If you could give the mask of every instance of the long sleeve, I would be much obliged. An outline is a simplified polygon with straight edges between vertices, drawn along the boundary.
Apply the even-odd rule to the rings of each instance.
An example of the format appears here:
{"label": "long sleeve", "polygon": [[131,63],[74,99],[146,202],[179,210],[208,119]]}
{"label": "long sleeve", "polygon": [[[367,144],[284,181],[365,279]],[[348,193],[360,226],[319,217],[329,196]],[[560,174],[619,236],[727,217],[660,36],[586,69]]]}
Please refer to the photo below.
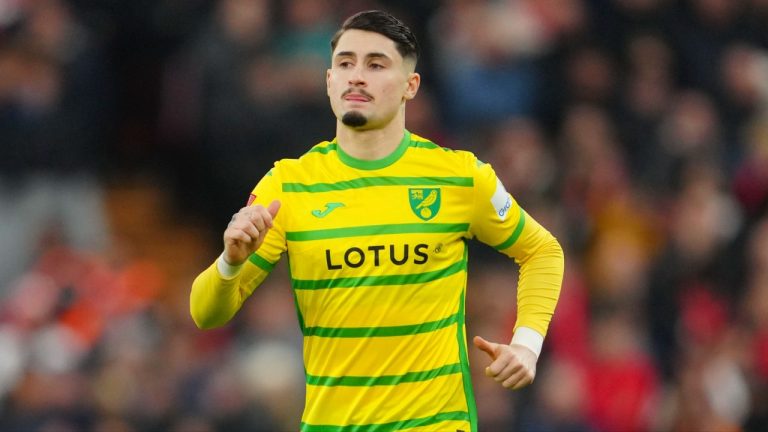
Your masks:
{"label": "long sleeve", "polygon": [[475,162],[474,175],[476,192],[475,209],[472,225],[472,232],[480,240],[513,259],[520,265],[520,273],[517,296],[518,304],[518,316],[515,329],[522,326],[532,329],[545,336],[558,300],[564,272],[564,257],[562,249],[555,237],[524,211],[517,201],[508,193],[489,164]]}
{"label": "long sleeve", "polygon": [[562,249],[557,239],[520,208],[519,214],[524,225],[520,236],[514,244],[502,252],[514,258],[520,266],[520,272],[517,295],[518,307],[518,315],[515,329],[522,326],[531,328],[545,336],[559,297],[564,271],[564,257]]}
{"label": "long sleeve", "polygon": [[[221,326],[228,322],[242,306],[243,302],[264,279],[268,273],[263,271],[260,272],[253,268],[246,267],[235,277],[229,279],[222,276],[217,267],[217,263],[215,262],[197,276],[193,283],[190,298],[190,312],[194,321],[199,328],[211,328]],[[249,284],[243,284],[246,280]]]}

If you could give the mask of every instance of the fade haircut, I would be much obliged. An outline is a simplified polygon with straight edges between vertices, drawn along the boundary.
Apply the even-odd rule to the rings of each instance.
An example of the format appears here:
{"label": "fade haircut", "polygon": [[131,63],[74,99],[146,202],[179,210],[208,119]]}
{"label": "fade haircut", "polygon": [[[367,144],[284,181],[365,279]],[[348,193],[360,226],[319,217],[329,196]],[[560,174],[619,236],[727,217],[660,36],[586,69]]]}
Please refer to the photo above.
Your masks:
{"label": "fade haircut", "polygon": [[397,50],[404,59],[410,59],[416,64],[419,54],[419,45],[415,36],[411,30],[397,18],[386,12],[378,10],[370,10],[357,13],[347,18],[340,28],[333,37],[331,41],[332,52],[335,51],[336,47],[341,36],[348,30],[354,29],[373,32],[383,35],[394,42]]}

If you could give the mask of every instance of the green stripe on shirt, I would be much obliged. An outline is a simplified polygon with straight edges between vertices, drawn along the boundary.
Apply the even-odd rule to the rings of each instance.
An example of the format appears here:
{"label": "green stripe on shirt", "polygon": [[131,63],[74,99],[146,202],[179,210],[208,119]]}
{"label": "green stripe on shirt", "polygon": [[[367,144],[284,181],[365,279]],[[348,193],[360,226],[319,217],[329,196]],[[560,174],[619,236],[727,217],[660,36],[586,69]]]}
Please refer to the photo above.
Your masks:
{"label": "green stripe on shirt", "polygon": [[[456,334],[459,351],[460,364],[461,364],[463,371],[462,377],[464,394],[467,404],[471,427],[471,432],[477,432],[478,415],[474,395],[473,386],[471,380],[471,373],[467,348],[466,334],[464,330],[465,326],[465,298],[466,290],[463,290],[459,300],[459,310],[457,314],[459,318]],[[466,258],[467,249],[465,249],[465,260]]]}
{"label": "green stripe on shirt", "polygon": [[520,209],[520,214],[518,223],[515,229],[508,239],[502,243],[494,247],[496,250],[501,251],[510,247],[517,241],[521,234],[525,225],[525,214],[521,206]]}
{"label": "green stripe on shirt", "polygon": [[458,363],[443,366],[430,370],[414,372],[409,372],[402,375],[362,376],[317,376],[307,374],[306,381],[308,385],[323,386],[351,386],[360,387],[383,386],[392,386],[404,383],[408,383],[428,381],[441,376],[461,373],[461,365]]}
{"label": "green stripe on shirt", "polygon": [[470,225],[466,223],[448,224],[450,223],[407,223],[405,224],[392,224],[374,225],[317,230],[301,231],[292,231],[286,232],[286,240],[291,241],[308,241],[350,237],[380,235],[384,234],[441,233],[466,232]]}
{"label": "green stripe on shirt", "polygon": [[303,333],[306,337],[312,336],[338,338],[357,338],[386,337],[409,336],[436,331],[447,327],[460,321],[459,314],[455,314],[440,320],[427,322],[418,324],[395,326],[367,327],[348,327],[344,328],[332,327],[308,327],[304,328]]}
{"label": "green stripe on shirt", "polygon": [[432,142],[428,141],[418,141],[412,140],[409,147],[434,150],[438,150],[451,151],[450,149],[442,147]]}
{"label": "green stripe on shirt", "polygon": [[326,145],[319,145],[314,147],[310,149],[307,153],[316,153],[327,154],[332,151],[336,151],[337,149],[337,143],[330,143]]}
{"label": "green stripe on shirt", "polygon": [[472,187],[474,182],[472,177],[408,177],[386,176],[381,176],[377,177],[363,177],[355,179],[331,183],[316,183],[310,184],[286,182],[282,184],[282,192],[307,192],[311,193],[320,192],[338,191],[380,186],[447,186]]}
{"label": "green stripe on shirt", "polygon": [[276,264],[275,263],[271,263],[265,259],[255,253],[254,253],[249,257],[249,261],[263,270],[267,272],[271,272],[274,268]]}
{"label": "green stripe on shirt", "polygon": [[398,285],[421,284],[430,282],[450,276],[466,269],[466,261],[459,261],[449,266],[438,270],[419,273],[390,275],[352,277],[320,279],[316,280],[306,279],[292,279],[292,287],[296,290],[312,290],[336,288],[352,288],[366,286],[387,286]]}
{"label": "green stripe on shirt", "polygon": [[387,423],[383,423],[362,425],[314,425],[302,422],[300,428],[300,432],[387,432],[392,431],[432,425],[447,421],[469,421],[469,416],[467,412],[461,411],[453,411],[449,412],[439,413],[432,416],[396,421]]}

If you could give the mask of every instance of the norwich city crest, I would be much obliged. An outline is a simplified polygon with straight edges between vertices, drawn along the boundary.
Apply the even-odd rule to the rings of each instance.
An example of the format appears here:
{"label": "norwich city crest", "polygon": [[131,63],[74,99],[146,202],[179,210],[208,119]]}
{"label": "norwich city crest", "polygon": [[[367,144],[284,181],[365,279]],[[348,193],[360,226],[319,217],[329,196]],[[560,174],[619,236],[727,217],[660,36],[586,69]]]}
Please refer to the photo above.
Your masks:
{"label": "norwich city crest", "polygon": [[432,219],[439,212],[441,200],[440,188],[409,188],[409,200],[412,211],[420,218],[426,221]]}

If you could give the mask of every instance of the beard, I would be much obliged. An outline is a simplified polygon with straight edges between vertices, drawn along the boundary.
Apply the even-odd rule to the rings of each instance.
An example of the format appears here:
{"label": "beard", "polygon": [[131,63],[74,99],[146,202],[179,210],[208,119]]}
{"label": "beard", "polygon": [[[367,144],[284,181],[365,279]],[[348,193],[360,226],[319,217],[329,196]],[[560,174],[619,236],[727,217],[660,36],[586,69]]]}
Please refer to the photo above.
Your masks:
{"label": "beard", "polygon": [[357,111],[350,111],[342,115],[341,122],[345,125],[354,128],[358,128],[366,125],[368,120],[363,114]]}

